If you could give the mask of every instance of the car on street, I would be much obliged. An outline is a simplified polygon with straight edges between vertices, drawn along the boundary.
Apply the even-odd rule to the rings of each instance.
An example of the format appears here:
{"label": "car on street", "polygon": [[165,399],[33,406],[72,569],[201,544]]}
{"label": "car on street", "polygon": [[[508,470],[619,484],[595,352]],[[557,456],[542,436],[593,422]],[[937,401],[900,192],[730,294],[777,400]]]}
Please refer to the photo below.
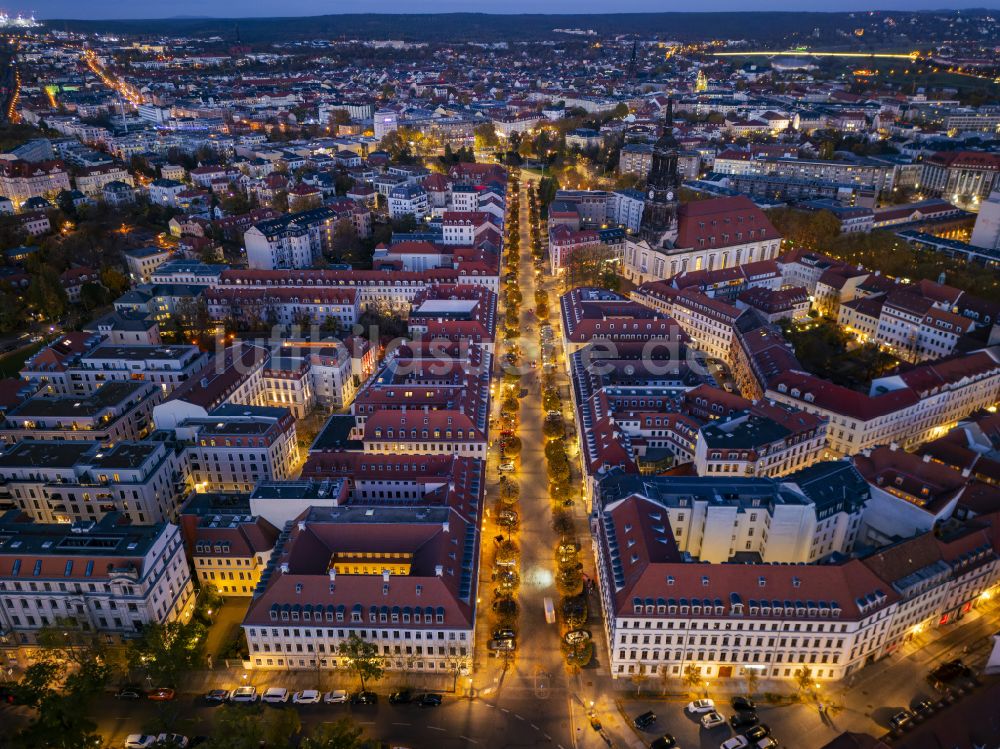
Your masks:
{"label": "car on street", "polygon": [[749,741],[745,736],[737,735],[723,741],[720,745],[720,749],[746,749],[749,745]]}
{"label": "car on street", "polygon": [[768,725],[762,723],[752,727],[743,733],[749,739],[754,742],[762,740],[770,735],[770,729]]}
{"label": "car on street", "polygon": [[756,745],[757,749],[775,749],[779,746],[777,741],[772,737],[768,736],[758,741]]}
{"label": "car on street", "polygon": [[361,691],[354,694],[351,698],[351,704],[360,705],[377,704],[377,696],[374,692],[368,691]]}
{"label": "car on street", "polygon": [[695,714],[707,713],[715,710],[715,704],[713,700],[709,699],[698,699],[689,703],[686,708],[688,712]]}
{"label": "car on street", "polygon": [[119,699],[140,699],[145,695],[142,689],[132,685],[126,685],[121,688],[115,693],[115,697]]}
{"label": "car on street", "polygon": [[894,731],[899,731],[904,730],[910,726],[913,720],[913,714],[907,710],[901,710],[894,714],[889,720],[889,724]]}
{"label": "car on street", "polygon": [[503,472],[509,472],[514,471],[514,466],[513,462],[506,462],[499,465],[499,470]]}
{"label": "car on street", "polygon": [[731,716],[730,723],[734,730],[740,730],[757,724],[759,720],[757,713],[754,711],[747,711],[743,712],[738,712]]}
{"label": "car on street", "polygon": [[222,704],[229,700],[230,694],[228,690],[220,689],[211,690],[203,696],[203,700],[207,703],[214,704]]}
{"label": "car on street", "polygon": [[736,696],[731,699],[731,705],[733,709],[739,712],[750,711],[756,710],[756,705],[753,700],[749,699],[748,697]]}
{"label": "car on street", "polygon": [[716,711],[712,711],[703,715],[700,721],[703,728],[708,729],[713,729],[719,726],[724,726],[726,723],[725,717]]}
{"label": "car on street", "polygon": [[125,749],[145,749],[155,744],[157,740],[157,736],[153,735],[139,734],[132,734],[127,736],[124,745]]}
{"label": "car on street", "polygon": [[513,651],[515,648],[515,641],[512,639],[494,639],[488,641],[487,646],[488,650],[495,651]]}
{"label": "car on street", "polygon": [[914,704],[912,712],[919,717],[926,717],[935,711],[935,703],[928,699],[922,699]]}
{"label": "car on street", "polygon": [[293,704],[316,704],[320,702],[321,698],[321,693],[317,690],[303,690],[295,693],[292,698]]}
{"label": "car on street", "polygon": [[665,734],[650,743],[650,749],[676,749],[678,746],[676,739],[670,734]]}
{"label": "car on street", "polygon": [[255,703],[258,698],[256,687],[247,685],[239,687],[232,692],[229,698],[230,703]]}
{"label": "car on street", "polygon": [[154,689],[147,693],[147,699],[154,701],[168,701],[173,700],[175,696],[175,692],[172,688],[166,687],[160,687]]}
{"label": "car on street", "polygon": [[638,716],[633,720],[633,724],[637,729],[642,730],[647,728],[652,725],[657,721],[657,717],[655,713],[651,711],[648,711]]}
{"label": "car on street", "polygon": [[932,670],[928,676],[928,680],[937,688],[943,688],[948,686],[960,679],[974,680],[974,675],[971,669],[967,666],[959,659],[956,659],[945,663]]}
{"label": "car on street", "polygon": [[270,687],[261,695],[261,701],[265,703],[275,704],[284,703],[288,701],[290,695],[287,689],[280,687]]}
{"label": "car on street", "polygon": [[389,700],[390,704],[410,704],[413,700],[413,696],[409,689],[390,693]]}
{"label": "car on street", "polygon": [[422,708],[427,707],[436,707],[441,705],[442,701],[442,695],[435,693],[424,693],[418,697],[417,702],[418,706]]}
{"label": "car on street", "polygon": [[326,704],[342,704],[348,702],[349,698],[348,691],[340,689],[326,692],[323,696],[323,702]]}
{"label": "car on street", "polygon": [[156,736],[156,746],[173,747],[180,749],[187,749],[190,740],[185,736],[180,734],[166,733],[161,733]]}
{"label": "car on street", "polygon": [[513,629],[505,628],[494,630],[493,635],[493,639],[515,639],[516,635],[515,631]]}

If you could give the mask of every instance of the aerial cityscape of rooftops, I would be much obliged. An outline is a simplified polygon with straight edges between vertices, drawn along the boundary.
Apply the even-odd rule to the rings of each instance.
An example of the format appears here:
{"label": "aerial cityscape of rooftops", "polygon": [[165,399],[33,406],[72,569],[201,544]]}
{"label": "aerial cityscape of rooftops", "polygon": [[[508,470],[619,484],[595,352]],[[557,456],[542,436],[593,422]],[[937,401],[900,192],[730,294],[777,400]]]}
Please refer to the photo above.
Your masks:
{"label": "aerial cityscape of rooftops", "polygon": [[378,15],[129,21],[57,21],[23,7],[0,16],[0,748],[413,749],[777,749],[998,749],[1000,740],[1000,10],[549,15]]}

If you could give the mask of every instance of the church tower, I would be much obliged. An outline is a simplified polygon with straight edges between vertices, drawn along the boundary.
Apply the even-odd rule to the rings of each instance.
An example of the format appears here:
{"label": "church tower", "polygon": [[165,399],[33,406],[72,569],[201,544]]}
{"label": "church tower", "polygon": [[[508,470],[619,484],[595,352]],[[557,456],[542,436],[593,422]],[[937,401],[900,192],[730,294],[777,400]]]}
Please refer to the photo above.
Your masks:
{"label": "church tower", "polygon": [[678,174],[679,146],[673,135],[673,98],[668,100],[662,135],[654,145],[652,157],[652,164],[647,183],[647,199],[644,209],[640,230],[642,235],[652,247],[660,247],[675,240],[677,235],[677,223],[678,191],[681,181]]}

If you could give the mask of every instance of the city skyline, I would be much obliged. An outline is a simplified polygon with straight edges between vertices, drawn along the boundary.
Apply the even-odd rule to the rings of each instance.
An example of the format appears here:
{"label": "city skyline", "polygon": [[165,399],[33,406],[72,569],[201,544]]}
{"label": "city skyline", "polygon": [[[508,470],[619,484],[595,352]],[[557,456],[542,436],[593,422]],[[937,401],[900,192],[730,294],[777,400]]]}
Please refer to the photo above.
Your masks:
{"label": "city skyline", "polygon": [[[735,0],[709,0],[696,8],[680,2],[665,3],[654,0],[626,0],[608,12],[606,4],[556,0],[542,8],[526,0],[517,0],[487,11],[470,11],[468,4],[453,0],[425,0],[416,3],[397,0],[379,0],[365,5],[363,12],[354,7],[334,8],[319,0],[299,0],[291,5],[270,0],[261,0],[253,4],[253,12],[247,12],[246,4],[228,0],[222,0],[212,5],[212,13],[206,15],[204,3],[193,0],[172,0],[159,6],[156,13],[130,9],[110,0],[95,0],[86,4],[84,13],[80,4],[66,0],[41,0],[24,9],[17,8],[8,12],[32,13],[39,19],[118,20],[141,19],[206,19],[292,17],[365,13],[372,14],[424,14],[481,12],[502,15],[537,14],[577,14],[616,15],[624,13],[715,12],[747,12],[746,4]],[[1000,8],[997,0],[885,0],[875,3],[850,0],[832,9],[828,3],[811,0],[796,3],[789,0],[764,0],[754,6],[753,11],[817,12],[922,11]]]}

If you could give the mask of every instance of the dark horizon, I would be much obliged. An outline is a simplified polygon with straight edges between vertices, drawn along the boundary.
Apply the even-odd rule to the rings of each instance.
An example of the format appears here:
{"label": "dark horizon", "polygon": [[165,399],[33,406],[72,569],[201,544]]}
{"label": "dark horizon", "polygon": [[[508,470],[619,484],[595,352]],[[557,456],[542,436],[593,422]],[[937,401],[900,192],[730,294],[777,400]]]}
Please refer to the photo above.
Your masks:
{"label": "dark horizon", "polygon": [[[204,14],[205,4],[200,0],[173,0],[167,4],[173,11],[155,15],[141,13],[146,7],[135,8],[140,12],[122,12],[122,5],[114,0],[94,0],[84,5],[72,0],[50,0],[32,4],[34,16],[43,21],[115,21],[138,20],[161,21],[305,18],[319,16],[364,15],[427,15],[450,14],[496,16],[580,16],[611,17],[630,14],[713,13],[744,13],[777,12],[798,13],[945,12],[1000,9],[1000,2],[942,2],[938,0],[890,0],[873,7],[863,2],[846,2],[833,9],[823,0],[763,0],[750,11],[741,0],[707,0],[698,11],[691,11],[685,3],[674,2],[668,7],[656,0],[625,0],[609,13],[604,3],[591,3],[574,0],[554,0],[542,14],[531,0],[512,0],[504,10],[484,11],[468,11],[468,4],[454,0],[436,0],[431,3],[415,3],[402,0],[377,0],[362,11],[355,8],[339,10],[330,8],[321,0],[305,0],[298,3],[296,12],[289,13],[287,5],[271,0],[254,3],[261,11],[247,14],[245,4],[234,0],[218,0],[214,5],[221,9],[232,8],[235,13]],[[28,15],[27,10],[10,10],[10,15]],[[82,6],[87,9],[86,15],[79,15]]]}

